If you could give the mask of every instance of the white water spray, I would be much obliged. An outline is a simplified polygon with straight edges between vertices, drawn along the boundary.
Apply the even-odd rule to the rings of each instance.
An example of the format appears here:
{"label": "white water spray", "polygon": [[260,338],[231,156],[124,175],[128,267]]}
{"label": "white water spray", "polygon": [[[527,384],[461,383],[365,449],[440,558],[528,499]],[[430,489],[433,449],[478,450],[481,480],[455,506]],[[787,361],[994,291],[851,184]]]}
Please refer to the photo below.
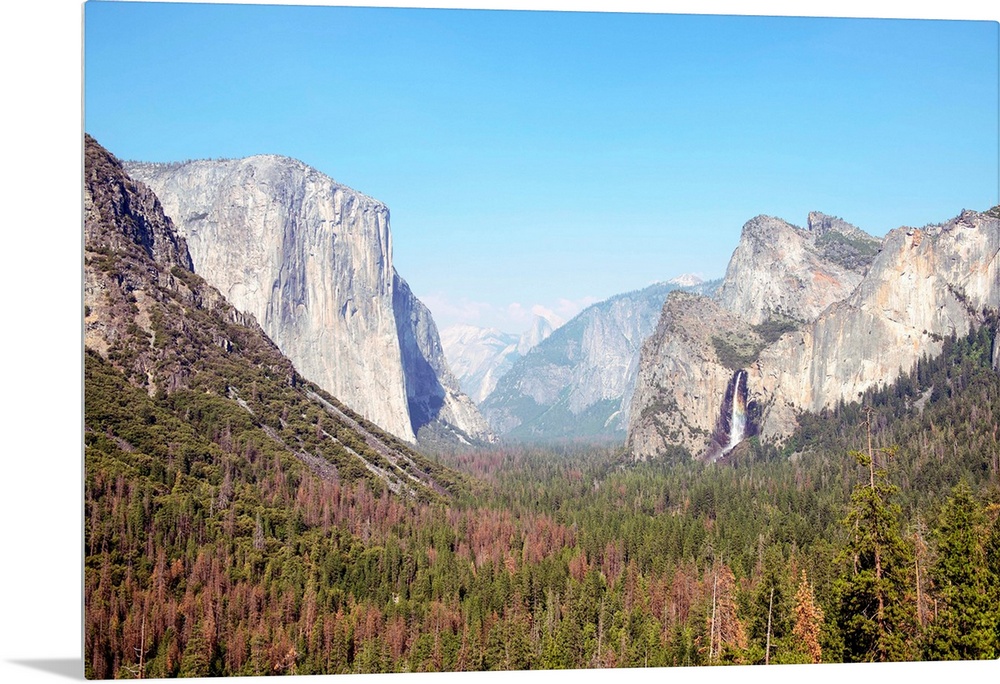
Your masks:
{"label": "white water spray", "polygon": [[741,390],[741,383],[745,384],[746,376],[746,370],[739,370],[736,375],[731,402],[731,412],[729,424],[729,441],[723,451],[724,454],[732,450],[738,443],[744,439],[746,430],[746,401],[745,392]]}

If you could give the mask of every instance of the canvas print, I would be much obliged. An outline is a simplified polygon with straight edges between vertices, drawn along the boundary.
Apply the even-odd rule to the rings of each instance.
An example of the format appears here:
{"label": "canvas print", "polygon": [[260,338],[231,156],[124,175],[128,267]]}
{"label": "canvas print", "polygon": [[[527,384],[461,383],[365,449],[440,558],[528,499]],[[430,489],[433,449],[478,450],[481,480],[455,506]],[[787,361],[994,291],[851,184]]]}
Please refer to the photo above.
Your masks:
{"label": "canvas print", "polygon": [[84,531],[84,662],[91,679],[770,665],[1000,658],[1000,199],[998,195],[998,34],[996,22],[270,5],[92,2],[85,3],[83,183]]}

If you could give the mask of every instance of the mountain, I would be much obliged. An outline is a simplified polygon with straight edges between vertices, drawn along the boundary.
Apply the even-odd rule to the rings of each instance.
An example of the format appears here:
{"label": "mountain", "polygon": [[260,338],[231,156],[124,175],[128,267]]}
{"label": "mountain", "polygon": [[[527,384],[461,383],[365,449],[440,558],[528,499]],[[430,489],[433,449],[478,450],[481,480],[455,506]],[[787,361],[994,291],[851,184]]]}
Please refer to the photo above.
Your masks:
{"label": "mountain", "polygon": [[489,426],[469,397],[459,390],[459,383],[448,366],[437,329],[430,312],[413,294],[406,282],[394,274],[393,308],[398,327],[409,412],[413,429],[421,442],[441,441],[468,445],[475,442],[492,441],[493,436]]}
{"label": "mountain", "polygon": [[667,294],[680,286],[669,283],[658,283],[641,290],[622,294],[590,306],[554,332],[512,365],[480,407],[495,431],[510,438],[529,441],[589,437],[619,437],[624,435],[643,340],[652,332]]}
{"label": "mountain", "polygon": [[[85,142],[84,234],[84,339],[89,380],[85,384],[85,426],[89,457],[101,453],[113,459],[148,461],[165,449],[167,462],[212,459],[215,449],[198,446],[189,422],[202,422],[214,413],[230,447],[239,425],[247,438],[259,440],[257,448],[297,461],[322,479],[333,480],[364,478],[398,493],[435,498],[450,486],[445,472],[353,412],[327,393],[305,381],[250,316],[234,308],[220,293],[192,271],[186,243],[175,231],[153,192],[131,179],[115,158],[88,135]],[[187,456],[181,443],[172,441],[168,432],[193,443]],[[128,403],[128,396],[144,405],[148,415]]]}
{"label": "mountain", "polygon": [[259,155],[243,159],[166,164],[126,163],[126,170],[156,193],[180,234],[187,241],[195,271],[222,292],[237,309],[253,316],[301,373],[392,434],[412,443],[424,426],[436,434],[450,433],[475,442],[494,439],[473,403],[460,391],[452,375],[439,372],[447,367],[428,311],[421,305],[392,267],[392,243],[387,206],[337,182],[299,161],[275,155]]}
{"label": "mountain", "polygon": [[716,298],[669,298],[655,333],[643,349],[628,435],[629,449],[640,460],[663,452],[667,445],[677,444],[694,454],[714,459],[721,455],[728,436],[720,434],[720,425],[731,423],[733,383],[741,376],[750,434],[757,431],[770,439],[790,435],[802,410],[818,411],[841,400],[848,401],[878,383],[889,382],[924,356],[940,353],[945,336],[965,333],[984,322],[983,311],[1000,307],[997,253],[1000,242],[1000,221],[995,210],[986,213],[966,212],[942,225],[893,230],[875,250],[869,237],[841,220],[813,213],[807,231],[770,217],[758,217],[747,223]]}
{"label": "mountain", "polygon": [[457,324],[442,330],[441,341],[450,366],[458,377],[461,387],[473,401],[480,402],[491,392],[500,376],[505,373],[520,355],[517,350],[519,337],[511,333],[506,333],[494,328],[486,328],[465,324]]}
{"label": "mountain", "polygon": [[491,328],[485,328],[464,324],[457,324],[442,331],[441,342],[450,367],[454,370],[463,391],[476,402],[484,400],[495,387],[500,377],[510,369],[514,362],[551,334],[554,326],[543,316],[536,316],[531,327],[520,336]]}
{"label": "mountain", "polygon": [[724,279],[717,293],[717,299],[722,306],[755,325],[770,320],[811,321],[831,304],[843,299],[857,287],[879,247],[879,240],[840,219],[814,212],[809,214],[807,228],[803,229],[771,216],[756,216],[743,226],[740,240],[730,260]]}
{"label": "mountain", "polygon": [[533,320],[531,327],[527,330],[518,338],[516,350],[520,356],[524,356],[532,349],[549,337],[558,325],[543,316],[536,315]]}
{"label": "mountain", "polygon": [[683,287],[692,287],[700,285],[705,282],[700,276],[693,274],[683,274],[667,281],[668,283],[677,285]]}
{"label": "mountain", "polygon": [[675,290],[668,296],[654,331],[642,346],[627,433],[628,449],[638,461],[666,452],[677,445],[693,453],[702,453],[710,446],[719,416],[724,412],[721,405],[729,384],[744,358],[760,350],[764,344],[762,338],[747,321],[729,311],[710,297]]}
{"label": "mountain", "polygon": [[830,306],[812,323],[779,339],[761,353],[758,364],[750,369],[751,383],[762,404],[768,407],[762,429],[764,436],[779,436],[788,433],[797,410],[817,411],[841,400],[851,400],[877,383],[888,382],[909,369],[924,355],[933,356],[941,353],[944,338],[953,334],[964,335],[985,322],[983,312],[1000,310],[1000,265],[1000,218],[996,209],[986,213],[966,211],[948,222],[919,229],[902,227],[888,233],[865,278],[847,298]]}

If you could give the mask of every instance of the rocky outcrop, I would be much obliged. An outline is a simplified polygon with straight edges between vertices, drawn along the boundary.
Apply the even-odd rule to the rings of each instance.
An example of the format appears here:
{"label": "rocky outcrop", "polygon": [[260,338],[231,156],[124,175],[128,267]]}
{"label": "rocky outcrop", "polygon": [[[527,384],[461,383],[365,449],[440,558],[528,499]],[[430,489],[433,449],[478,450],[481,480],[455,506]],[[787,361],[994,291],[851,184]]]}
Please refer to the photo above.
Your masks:
{"label": "rocky outcrop", "polygon": [[84,231],[85,245],[106,251],[133,251],[136,246],[140,247],[150,259],[168,269],[176,265],[191,270],[192,264],[185,240],[178,236],[171,223],[165,216],[159,200],[149,188],[129,177],[119,161],[112,156],[89,135],[85,135],[84,202]]}
{"label": "rocky outcrop", "polygon": [[994,334],[992,361],[992,366],[994,370],[1000,371],[1000,330],[996,330]]}
{"label": "rocky outcrop", "polygon": [[[682,444],[694,455],[705,453],[711,421],[717,420],[726,389],[721,379],[730,379],[733,368],[746,368],[748,395],[757,413],[752,417],[765,438],[781,438],[791,433],[801,410],[817,411],[841,400],[849,401],[876,384],[891,381],[925,354],[938,355],[945,335],[965,333],[983,321],[983,309],[1000,309],[1000,279],[996,257],[1000,246],[1000,220],[994,215],[967,211],[945,224],[918,229],[902,228],[889,232],[872,261],[865,263],[866,238],[822,215],[810,214],[810,231],[820,236],[813,242],[799,229],[761,217],[748,223],[734,256],[726,275],[729,288],[720,288],[718,304],[728,310],[725,317],[708,300],[670,298],[655,334],[644,347],[628,440],[636,459],[663,453],[669,444]],[[765,334],[772,313],[800,316],[798,325],[773,340]],[[860,272],[865,273],[850,292],[816,312],[825,297],[831,297]],[[786,263],[752,268],[748,254],[786,259]],[[739,273],[754,273],[752,286],[736,287]],[[790,282],[806,302],[798,307],[788,295]],[[827,277],[834,273],[831,262],[844,267],[834,288]],[[786,245],[766,247],[767,236]],[[838,237],[822,241],[832,230]]]}
{"label": "rocky outcrop", "polygon": [[842,399],[850,401],[876,383],[892,381],[902,371],[908,371],[922,354],[938,355],[945,335],[964,334],[983,321],[983,309],[1000,309],[1000,278],[997,256],[1000,245],[1000,219],[968,210],[945,224],[918,229],[902,227],[888,233],[866,277],[848,298],[828,308],[813,323],[782,338],[762,353],[749,381],[769,408],[762,431],[765,436],[783,436],[794,426],[794,413],[799,410],[818,410]]}
{"label": "rocky outcrop", "polygon": [[718,302],[724,307],[755,325],[771,320],[800,322],[813,320],[832,303],[842,300],[854,290],[861,281],[878,248],[878,240],[840,219],[815,212],[809,214],[807,228],[802,229],[777,218],[758,215],[744,225],[739,243],[730,260],[724,280],[717,293]]}
{"label": "rocky outcrop", "polygon": [[569,438],[623,436],[639,364],[639,352],[643,342],[654,329],[668,292],[677,289],[677,285],[660,283],[639,291],[623,294],[590,306],[514,363],[480,407],[493,428],[502,435],[521,440],[545,440]]}
{"label": "rocky outcrop", "polygon": [[438,332],[429,310],[413,294],[406,282],[396,274],[394,279],[393,306],[399,336],[409,413],[413,432],[422,439],[422,430],[435,433],[434,438],[468,444],[495,441],[495,437],[484,419],[468,396],[460,390],[458,382],[447,365]]}
{"label": "rocky outcrop", "polygon": [[553,333],[554,329],[553,324],[546,318],[537,314],[533,320],[531,327],[522,334],[518,339],[516,349],[517,353],[521,356],[525,355],[532,349],[549,337]]}
{"label": "rocky outcrop", "polygon": [[[128,172],[152,188],[188,244],[195,271],[219,289],[238,309],[254,316],[274,342],[304,375],[392,434],[412,442],[415,436],[409,408],[411,398],[433,395],[435,388],[418,388],[421,377],[407,380],[400,343],[401,335],[394,306],[395,285],[388,209],[384,204],[336,182],[299,161],[269,154],[240,159],[169,164],[127,163]],[[474,435],[476,426],[459,425],[461,431]]]}
{"label": "rocky outcrop", "polygon": [[763,346],[763,341],[745,320],[733,314],[708,297],[682,292],[671,292],[667,299],[655,330],[642,347],[628,430],[628,448],[635,459],[642,460],[667,452],[671,447],[680,446],[693,455],[700,455],[708,448],[717,424],[727,390],[741,356],[750,357]]}

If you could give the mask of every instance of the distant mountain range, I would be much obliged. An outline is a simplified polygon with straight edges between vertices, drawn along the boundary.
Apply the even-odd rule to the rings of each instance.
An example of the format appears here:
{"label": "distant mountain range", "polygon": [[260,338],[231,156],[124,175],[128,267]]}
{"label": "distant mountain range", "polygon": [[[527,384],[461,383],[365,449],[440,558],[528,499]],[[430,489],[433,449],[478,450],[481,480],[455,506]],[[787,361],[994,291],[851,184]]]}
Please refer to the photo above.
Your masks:
{"label": "distant mountain range", "polygon": [[[539,316],[524,335],[458,325],[439,333],[431,315],[393,266],[388,207],[291,158],[262,154],[247,159],[159,164],[130,162],[120,166],[143,202],[155,202],[172,227],[161,240],[147,240],[169,264],[195,272],[220,293],[242,322],[258,325],[299,373],[364,418],[409,444],[476,446],[497,441],[622,440],[636,459],[649,458],[678,446],[709,459],[719,458],[737,442],[729,433],[735,424],[766,439],[782,439],[796,426],[798,413],[850,400],[875,383],[890,381],[923,355],[940,353],[943,338],[983,323],[985,311],[1000,308],[998,211],[966,212],[941,225],[896,229],[880,240],[836,217],[813,211],[802,228],[775,217],[757,216],[745,224],[722,281],[705,282],[690,273],[594,304],[560,327]],[[87,332],[94,352],[111,349],[97,322]],[[148,212],[123,224],[138,232]],[[184,380],[179,376],[165,380],[168,388]]]}
{"label": "distant mountain range", "polygon": [[552,333],[553,325],[549,320],[541,316],[536,316],[531,327],[520,336],[491,328],[485,328],[464,324],[453,325],[441,331],[441,340],[445,355],[451,368],[458,378],[462,390],[476,402],[480,402],[492,392],[498,379],[510,369],[515,362]]}
{"label": "distant mountain range", "polygon": [[681,289],[710,293],[717,283],[702,283],[686,287],[668,282],[655,284],[641,290],[621,294],[587,308],[515,361],[479,406],[496,433],[511,439],[539,441],[588,438],[624,438],[642,343],[653,330],[668,292]]}
{"label": "distant mountain range", "polygon": [[[851,400],[875,383],[891,381],[923,355],[939,354],[944,337],[983,324],[985,311],[1000,308],[1000,281],[997,274],[998,209],[982,213],[966,211],[943,225],[896,229],[881,240],[837,217],[812,211],[803,228],[771,216],[757,216],[745,224],[722,281],[706,283],[689,274],[592,305],[522,355],[512,353],[514,336],[466,328],[449,339],[447,353],[474,394],[486,419],[503,439],[521,441],[624,439],[634,458],[650,458],[679,446],[698,456],[719,459],[732,444],[734,385],[738,384],[748,435],[780,440],[795,428],[800,410],[818,411],[842,400]],[[1000,344],[994,353],[1000,366]]]}

